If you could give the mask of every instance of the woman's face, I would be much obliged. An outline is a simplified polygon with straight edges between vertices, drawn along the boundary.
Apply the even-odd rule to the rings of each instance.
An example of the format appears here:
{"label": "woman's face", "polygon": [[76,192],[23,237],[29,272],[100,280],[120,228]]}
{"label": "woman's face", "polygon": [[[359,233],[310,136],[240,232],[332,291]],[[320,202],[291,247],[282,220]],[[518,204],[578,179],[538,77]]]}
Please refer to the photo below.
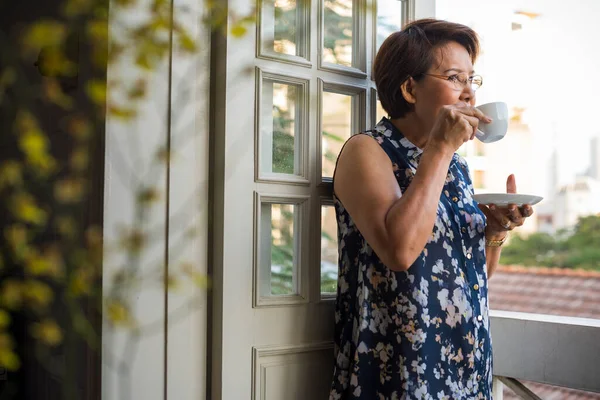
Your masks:
{"label": "woman's face", "polygon": [[[432,126],[436,116],[441,108],[446,105],[453,105],[462,102],[475,106],[475,93],[469,84],[465,85],[455,84],[445,79],[435,77],[426,75],[415,83],[413,94],[414,94],[414,110],[419,119],[424,123]],[[427,73],[436,75],[449,77],[461,73],[465,73],[471,76],[474,74],[471,57],[465,48],[461,45],[455,42],[450,42],[443,47],[436,49],[436,60]]]}

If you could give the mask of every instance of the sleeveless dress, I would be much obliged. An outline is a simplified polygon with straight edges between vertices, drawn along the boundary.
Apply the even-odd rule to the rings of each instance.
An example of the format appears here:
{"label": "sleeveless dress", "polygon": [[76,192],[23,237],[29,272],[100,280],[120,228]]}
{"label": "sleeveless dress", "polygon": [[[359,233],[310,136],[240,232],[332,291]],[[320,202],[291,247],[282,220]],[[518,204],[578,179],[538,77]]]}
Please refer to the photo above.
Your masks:
{"label": "sleeveless dress", "polygon": [[[385,266],[358,230],[344,206],[334,194],[334,201],[338,226],[339,270],[335,318],[334,374],[329,400],[362,399],[366,400],[401,399],[492,399],[492,352],[488,310],[488,291],[485,248],[485,217],[473,199],[473,188],[465,159],[454,153],[439,201],[436,220],[429,242],[407,272],[395,272]],[[375,139],[390,158],[397,181],[404,194],[416,173],[422,151],[406,139],[388,119],[384,118],[374,129],[363,133]]]}

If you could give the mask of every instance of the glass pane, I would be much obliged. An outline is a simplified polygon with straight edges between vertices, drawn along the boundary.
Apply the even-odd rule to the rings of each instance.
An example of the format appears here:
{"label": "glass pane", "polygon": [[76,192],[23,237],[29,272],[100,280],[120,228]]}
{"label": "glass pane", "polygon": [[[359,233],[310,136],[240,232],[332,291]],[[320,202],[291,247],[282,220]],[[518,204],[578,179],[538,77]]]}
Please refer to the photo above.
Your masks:
{"label": "glass pane", "polygon": [[[474,29],[481,38],[482,50],[474,68],[484,79],[484,85],[477,92],[477,104],[504,100],[509,106],[510,120],[506,138],[493,144],[480,144],[476,140],[465,156],[475,181],[481,188],[475,192],[505,193],[507,175],[515,174],[518,193],[544,196],[544,200],[534,207],[534,213],[525,224],[512,232],[503,248],[499,265],[489,283],[489,304],[492,309],[600,319],[600,303],[595,301],[600,285],[600,180],[600,139],[598,130],[589,129],[589,124],[569,117],[576,114],[595,115],[595,93],[600,92],[600,76],[594,72],[600,67],[600,59],[594,54],[580,50],[594,46],[594,38],[600,36],[600,25],[591,23],[600,13],[600,2],[573,0],[567,8],[553,6],[550,2],[531,2],[526,11],[519,11],[506,2],[482,2],[478,0],[436,0],[436,18],[465,24]],[[556,71],[570,68],[573,59],[577,59],[578,70],[585,78],[585,85],[573,85],[570,95],[577,100],[576,104],[558,104],[548,93]],[[536,54],[560,54],[549,71],[546,61]],[[527,85],[514,81],[513,76],[527,77]],[[567,39],[563,32],[570,32]]]}
{"label": "glass pane", "polygon": [[332,177],[335,168],[335,164],[340,151],[345,141],[351,136],[352,124],[352,96],[342,94],[327,92],[323,92],[322,127],[322,175],[328,177]]}
{"label": "glass pane", "polygon": [[265,80],[263,84],[261,126],[261,144],[260,165],[262,173],[299,174],[301,170],[300,159],[296,156],[298,147],[297,132],[299,125],[297,121],[298,113],[297,106],[301,89],[295,85],[286,84]]}
{"label": "glass pane", "polygon": [[262,210],[263,218],[267,217],[270,222],[270,295],[288,295],[297,293],[296,283],[295,262],[294,229],[295,225],[294,221],[296,206],[288,204],[262,204]]}
{"label": "glass pane", "polygon": [[401,3],[397,0],[377,0],[377,50],[379,48],[385,39],[392,33],[401,29]]}
{"label": "glass pane", "polygon": [[275,24],[274,37],[272,50],[279,53],[294,55],[302,55],[297,52],[299,47],[298,45],[299,41],[298,18],[297,0],[275,0],[274,7],[275,5],[274,12],[275,16],[274,20]]}
{"label": "glass pane", "polygon": [[337,290],[338,264],[338,253],[337,224],[334,206],[322,206],[321,209],[321,293],[328,294],[335,294]]}
{"label": "glass pane", "polygon": [[353,34],[353,0],[324,0],[323,51],[323,61],[333,63],[345,66],[352,66]]}

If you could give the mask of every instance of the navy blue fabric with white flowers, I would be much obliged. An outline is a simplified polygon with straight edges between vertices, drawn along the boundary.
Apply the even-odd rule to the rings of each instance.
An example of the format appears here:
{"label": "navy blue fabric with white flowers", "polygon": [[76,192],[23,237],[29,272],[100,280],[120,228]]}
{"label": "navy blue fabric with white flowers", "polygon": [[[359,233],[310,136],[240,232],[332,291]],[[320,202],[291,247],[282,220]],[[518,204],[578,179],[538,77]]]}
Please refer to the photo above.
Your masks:
{"label": "navy blue fabric with white flowers", "polygon": [[[338,227],[339,251],[339,272],[335,319],[335,366],[330,400],[347,399],[381,400],[386,399],[491,399],[492,375],[492,352],[488,313],[488,290],[485,251],[485,217],[473,199],[473,188],[465,160],[456,153],[450,165],[438,206],[436,222],[427,245],[407,272],[394,272],[384,265],[358,230],[342,203],[334,196]],[[390,158],[396,179],[403,193],[407,190],[417,170],[422,151],[406,139],[385,117],[374,129],[363,133],[374,138]]]}

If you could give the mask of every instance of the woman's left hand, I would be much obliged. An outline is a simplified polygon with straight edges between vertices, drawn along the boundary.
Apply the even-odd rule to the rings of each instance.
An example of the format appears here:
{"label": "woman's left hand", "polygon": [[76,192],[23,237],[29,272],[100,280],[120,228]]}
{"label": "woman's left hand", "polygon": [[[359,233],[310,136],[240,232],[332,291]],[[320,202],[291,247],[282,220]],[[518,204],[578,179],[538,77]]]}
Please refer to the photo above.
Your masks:
{"label": "woman's left hand", "polygon": [[[533,209],[530,205],[526,205],[519,207],[514,204],[509,204],[508,207],[499,207],[493,204],[485,205],[480,204],[479,208],[483,211],[487,218],[486,235],[486,239],[491,240],[501,240],[506,236],[507,232],[512,230],[517,227],[522,226],[526,219],[533,214]],[[507,193],[516,193],[516,184],[514,175],[510,174],[507,180]]]}

